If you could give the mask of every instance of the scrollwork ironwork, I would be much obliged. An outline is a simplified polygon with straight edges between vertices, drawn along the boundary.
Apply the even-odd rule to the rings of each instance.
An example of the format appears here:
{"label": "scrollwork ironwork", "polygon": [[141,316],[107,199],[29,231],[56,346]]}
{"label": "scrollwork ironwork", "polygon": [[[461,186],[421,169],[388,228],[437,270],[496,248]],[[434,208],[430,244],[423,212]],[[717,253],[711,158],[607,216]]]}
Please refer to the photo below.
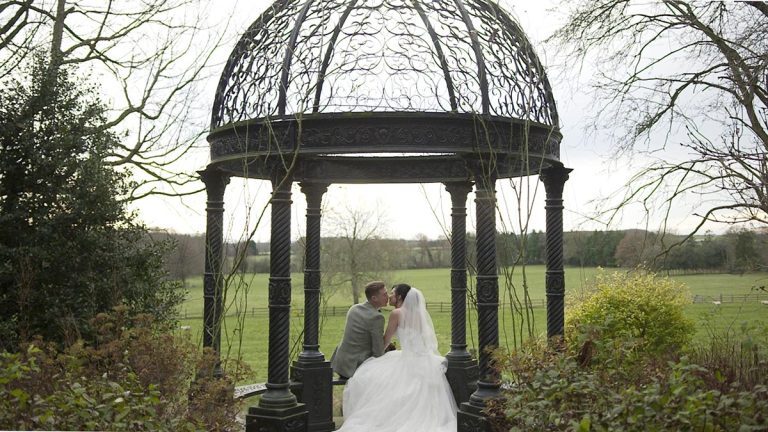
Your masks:
{"label": "scrollwork ironwork", "polygon": [[279,0],[258,18],[244,34],[232,52],[220,80],[212,116],[212,128],[251,119],[314,113],[364,112],[457,112],[509,117],[555,126],[558,121],[554,99],[544,69],[521,28],[502,8],[488,0]]}

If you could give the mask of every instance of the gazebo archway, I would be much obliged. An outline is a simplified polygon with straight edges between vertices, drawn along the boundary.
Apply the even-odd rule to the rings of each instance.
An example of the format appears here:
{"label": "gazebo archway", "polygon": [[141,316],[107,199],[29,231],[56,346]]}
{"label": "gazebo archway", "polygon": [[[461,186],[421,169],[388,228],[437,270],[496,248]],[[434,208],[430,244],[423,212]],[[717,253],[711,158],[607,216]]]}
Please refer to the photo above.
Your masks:
{"label": "gazebo archway", "polygon": [[[260,403],[248,411],[247,431],[328,431],[334,428],[331,413],[332,371],[318,344],[320,273],[321,202],[328,185],[336,183],[444,183],[452,200],[451,339],[447,374],[459,406],[459,430],[489,430],[488,421],[481,412],[488,401],[500,395],[500,378],[490,366],[487,348],[499,345],[499,293],[496,257],[496,180],[539,174],[546,188],[547,302],[547,336],[563,335],[562,191],[569,172],[559,160],[560,138],[556,107],[545,72],[522,30],[497,4],[487,0],[278,0],[251,25],[233,50],[223,72],[214,103],[210,136],[211,162],[201,175],[208,192],[206,270],[204,282],[204,345],[219,351],[222,283],[223,195],[230,176],[268,180],[272,182],[268,378]],[[291,185],[297,181],[307,199],[304,345],[297,361],[289,366],[290,254]],[[476,193],[478,360],[472,358],[466,348],[466,200],[473,187]]]}

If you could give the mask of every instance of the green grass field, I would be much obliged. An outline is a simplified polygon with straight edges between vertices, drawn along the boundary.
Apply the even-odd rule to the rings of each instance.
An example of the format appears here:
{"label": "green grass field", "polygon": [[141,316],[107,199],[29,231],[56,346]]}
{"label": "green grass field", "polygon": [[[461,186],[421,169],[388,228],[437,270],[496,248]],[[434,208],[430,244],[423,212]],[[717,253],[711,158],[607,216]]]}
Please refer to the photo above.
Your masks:
{"label": "green grass field", "polygon": [[[267,347],[268,317],[263,313],[252,314],[253,308],[266,308],[267,302],[268,274],[247,274],[234,276],[231,281],[227,313],[233,315],[240,311],[240,318],[232,316],[225,320],[222,335],[223,356],[235,357],[240,356],[254,369],[254,381],[265,381],[267,369]],[[768,305],[763,305],[759,301],[728,303],[728,295],[755,294],[754,286],[766,285],[768,273],[743,275],[717,274],[677,276],[672,278],[688,285],[691,294],[714,300],[724,296],[724,302],[719,306],[709,302],[688,305],[686,313],[697,322],[698,337],[705,337],[709,330],[739,326],[744,322],[768,322]],[[521,326],[530,322],[535,335],[546,332],[546,316],[544,304],[544,266],[530,266],[525,268],[525,276],[519,268],[509,276],[499,276],[500,294],[504,303],[514,296],[523,297],[523,285],[528,287],[528,294],[534,305],[532,318],[521,323],[519,314],[512,313],[508,305],[500,310],[500,342],[502,346],[513,347],[527,331],[521,331]],[[443,313],[436,309],[431,310],[441,352],[448,352],[450,345],[450,269],[426,269],[395,272],[387,283],[406,282],[422,290],[430,304],[443,303]],[[328,359],[343,333],[345,310],[352,304],[351,295],[345,291],[340,291],[326,299],[329,308],[336,308],[336,314],[324,316],[321,324],[320,347]],[[189,326],[194,338],[201,340],[203,302],[202,297],[202,280],[198,278],[188,282],[189,296],[182,308],[182,314],[188,316],[180,324]],[[294,274],[292,303],[294,310],[291,321],[292,356],[296,356],[301,350],[303,318],[297,310],[303,308],[303,274]],[[588,287],[598,269],[592,268],[566,268],[566,296]],[[473,349],[476,337],[475,316],[469,316],[467,322],[467,343]],[[763,299],[768,299],[768,294],[763,293]]]}

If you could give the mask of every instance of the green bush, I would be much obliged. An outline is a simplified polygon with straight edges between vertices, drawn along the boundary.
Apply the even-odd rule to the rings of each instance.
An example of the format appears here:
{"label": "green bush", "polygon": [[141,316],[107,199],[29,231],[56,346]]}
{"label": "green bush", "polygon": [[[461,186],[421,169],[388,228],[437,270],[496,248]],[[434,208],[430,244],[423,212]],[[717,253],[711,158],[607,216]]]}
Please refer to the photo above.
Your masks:
{"label": "green bush", "polygon": [[722,311],[718,309],[701,316],[700,326],[706,331],[707,337],[696,341],[685,351],[691,360],[709,370],[716,371],[717,375],[710,377],[711,381],[710,386],[723,391],[733,387],[745,390],[752,388],[758,385],[768,386],[768,324],[759,322],[733,322],[721,329],[716,329],[711,326],[712,315],[718,314]]}
{"label": "green bush", "polygon": [[0,80],[0,350],[13,351],[38,336],[64,347],[80,338],[89,339],[94,335],[89,323],[94,316],[124,303],[135,313],[149,313],[171,325],[177,317],[176,308],[185,298],[179,284],[167,280],[162,261],[165,245],[152,242],[148,233],[127,206],[132,189],[128,172],[115,169],[108,159],[121,144],[120,137],[104,126],[106,111],[90,81],[76,68],[63,67],[51,82],[46,79],[46,61],[40,58],[27,72]]}
{"label": "green bush", "polygon": [[[655,315],[659,322],[645,323],[646,331],[660,331],[665,340],[640,333],[632,326],[619,326],[615,321],[622,318],[637,326],[641,319],[621,309],[632,303],[634,297],[647,297],[652,293],[672,304],[680,304],[676,287],[662,283],[652,275],[634,274],[603,276],[599,279],[596,291],[580,303],[578,325],[570,321],[568,343],[564,346],[533,340],[509,355],[497,351],[494,360],[505,382],[502,399],[489,404],[495,429],[501,431],[713,431],[768,431],[768,333],[764,326],[747,323],[709,332],[707,339],[690,343],[684,350],[668,350],[665,344],[681,344],[682,338],[671,338],[676,334],[684,334],[689,323],[672,332],[657,327],[680,325],[679,319],[670,320],[668,316]],[[672,316],[676,309],[669,306],[661,309]],[[629,296],[628,287],[635,287],[638,296]],[[589,303],[596,295],[602,300]],[[625,299],[617,304],[615,298]]]}
{"label": "green bush", "polygon": [[[26,430],[194,430],[189,425],[166,423],[164,418],[157,416],[157,409],[161,404],[159,392],[154,385],[143,389],[134,374],[127,374],[119,383],[111,380],[105,375],[90,377],[78,376],[76,368],[60,367],[57,363],[65,359],[51,359],[41,350],[33,345],[24,353],[0,353],[0,425],[3,429]],[[50,374],[50,367],[55,367],[58,373]],[[39,380],[46,375],[47,381]]]}
{"label": "green bush", "polygon": [[99,332],[95,344],[76,343],[62,353],[55,345],[38,341],[19,353],[0,353],[0,430],[88,430],[221,431],[240,430],[235,416],[241,405],[234,399],[233,384],[238,372],[248,372],[238,367],[232,376],[213,377],[215,358],[210,352],[200,352],[187,336],[159,331],[148,316],[127,317],[125,307],[119,307],[111,314],[100,314],[90,324]]}
{"label": "green bush", "polygon": [[[491,404],[490,410],[495,420],[494,429],[500,431],[721,431],[768,431],[768,386],[762,384],[746,387],[734,382],[724,382],[719,372],[693,364],[686,358],[664,363],[655,362],[654,356],[635,357],[630,364],[618,362],[597,363],[587,366],[581,363],[578,349],[565,353],[548,349],[541,345],[530,345],[511,355],[497,355],[496,364],[500,366],[506,381],[504,399]],[[636,350],[631,343],[627,350]],[[725,385],[712,386],[715,381]],[[761,372],[764,379],[768,371]]]}
{"label": "green bush", "polygon": [[590,329],[600,333],[599,339],[606,343],[618,343],[626,347],[630,342],[643,351],[652,353],[675,352],[689,343],[695,330],[692,322],[684,316],[684,306],[690,302],[690,296],[685,286],[668,279],[640,270],[627,273],[598,273],[593,288],[568,306],[566,320],[566,334],[573,336],[569,338],[571,343],[578,342],[578,336],[587,333]]}

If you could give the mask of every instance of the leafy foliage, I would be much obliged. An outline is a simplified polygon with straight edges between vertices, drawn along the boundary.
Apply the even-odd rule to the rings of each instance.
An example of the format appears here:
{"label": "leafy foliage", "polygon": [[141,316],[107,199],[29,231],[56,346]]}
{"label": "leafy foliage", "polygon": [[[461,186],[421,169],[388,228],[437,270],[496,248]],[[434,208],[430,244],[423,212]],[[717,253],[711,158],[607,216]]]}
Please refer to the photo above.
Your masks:
{"label": "leafy foliage", "polygon": [[109,152],[121,145],[118,137],[102,127],[105,109],[94,96],[94,88],[75,78],[75,72],[63,68],[57,76],[47,78],[45,62],[42,58],[23,79],[8,78],[0,87],[0,263],[0,349],[13,350],[37,334],[48,341],[71,343],[81,337],[92,337],[93,333],[88,324],[90,319],[120,303],[128,305],[133,312],[149,312],[162,321],[171,322],[175,316],[175,307],[184,299],[176,284],[166,281],[161,259],[164,245],[150,241],[145,229],[133,220],[121,199],[130,187],[126,173],[115,170],[105,161]]}
{"label": "leafy foliage", "polygon": [[644,351],[659,353],[684,346],[689,342],[694,330],[693,323],[684,316],[683,306],[691,302],[690,297],[685,286],[669,279],[639,270],[627,273],[598,273],[592,289],[568,308],[566,324],[572,334],[579,334],[577,329],[592,328],[598,329],[601,338],[622,343],[628,341],[636,341],[638,348]]}
{"label": "leafy foliage", "polygon": [[714,310],[701,317],[701,325],[707,333],[707,337],[702,340],[697,340],[686,352],[692,361],[710,370],[718,372],[715,376],[710,376],[708,385],[721,391],[725,391],[730,387],[747,390],[759,385],[768,386],[768,325],[764,322],[733,322],[721,329],[714,328],[711,321],[723,318],[717,316],[722,311]]}
{"label": "leafy foliage", "polygon": [[[495,360],[507,382],[504,393],[505,399],[491,405],[496,430],[511,431],[543,430],[554,431],[665,431],[672,430],[695,431],[740,431],[765,430],[768,426],[768,368],[764,367],[768,346],[763,338],[759,343],[750,337],[734,341],[736,346],[751,341],[748,350],[751,354],[759,353],[763,367],[752,368],[753,363],[744,364],[742,356],[731,356],[725,345],[712,345],[689,357],[669,352],[665,358],[651,352],[638,352],[635,341],[630,339],[610,340],[595,339],[593,333],[574,334],[572,340],[589,340],[583,344],[571,344],[565,352],[534,342],[509,356],[498,352]],[[727,373],[729,371],[751,369],[751,380],[747,382],[737,379],[744,374]],[[717,358],[720,362],[697,363],[708,358]]]}
{"label": "leafy foliage", "polygon": [[[240,405],[233,398],[233,381],[229,378],[216,378],[211,373],[216,358],[209,353],[200,353],[187,336],[158,331],[148,315],[129,318],[125,307],[118,307],[112,314],[99,314],[92,323],[99,335],[95,344],[77,343],[63,352],[39,341],[20,352],[0,354],[0,428],[15,430],[127,430],[176,431],[209,430],[222,431],[239,429],[234,417]],[[232,379],[245,370],[237,367]],[[208,372],[194,377],[195,369]]]}

